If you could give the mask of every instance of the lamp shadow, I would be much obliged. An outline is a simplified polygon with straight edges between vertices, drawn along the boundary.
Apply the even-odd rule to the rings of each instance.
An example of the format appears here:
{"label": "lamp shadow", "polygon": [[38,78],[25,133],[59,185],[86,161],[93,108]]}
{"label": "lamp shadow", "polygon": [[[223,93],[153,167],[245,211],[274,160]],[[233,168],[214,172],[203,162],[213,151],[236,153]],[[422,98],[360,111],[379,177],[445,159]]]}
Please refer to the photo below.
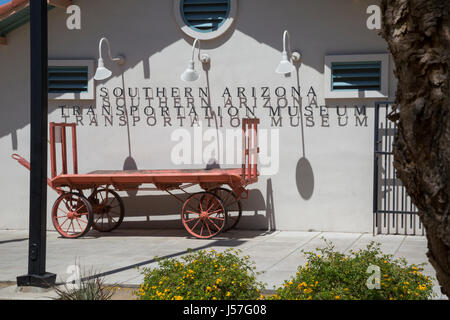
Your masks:
{"label": "lamp shadow", "polygon": [[[128,141],[128,155],[125,160],[123,166],[123,170],[138,170],[137,164],[135,160],[132,156],[131,136],[129,120],[129,112],[127,104],[126,94],[126,90],[124,72],[122,72],[121,76],[123,92],[124,94],[124,106],[126,118],[127,135]],[[127,194],[132,197],[136,196],[138,191],[136,190],[129,190],[128,189]],[[136,185],[135,188],[136,188],[140,185]]]}
{"label": "lamp shadow", "polygon": [[[296,175],[295,175],[297,190],[302,199],[306,200],[310,200],[313,196],[315,183],[314,174],[312,166],[310,162],[306,156],[305,143],[305,135],[303,114],[302,101],[301,97],[299,97],[299,109],[301,134],[302,156],[298,161],[296,167]],[[294,63],[296,71],[296,80],[298,91],[300,93],[300,83],[299,70],[302,64],[301,60]]]}
{"label": "lamp shadow", "polygon": [[314,175],[312,167],[308,159],[304,157],[299,159],[296,168],[296,183],[297,189],[300,195],[304,200],[308,200],[312,197],[314,190],[314,186],[315,182],[314,179]]}

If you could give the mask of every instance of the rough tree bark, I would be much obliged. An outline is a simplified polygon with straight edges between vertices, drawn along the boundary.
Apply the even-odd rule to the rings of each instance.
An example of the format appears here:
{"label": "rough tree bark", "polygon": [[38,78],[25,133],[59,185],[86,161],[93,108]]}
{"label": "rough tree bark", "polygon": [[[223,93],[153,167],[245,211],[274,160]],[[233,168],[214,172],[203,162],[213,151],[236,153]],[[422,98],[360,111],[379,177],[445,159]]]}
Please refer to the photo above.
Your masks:
{"label": "rough tree bark", "polygon": [[418,208],[420,217],[425,229],[428,242],[428,257],[435,270],[442,292],[448,296],[450,295],[450,226],[449,215],[450,181],[450,99],[449,95],[450,33],[450,0],[381,0],[381,6],[383,17],[382,35],[387,41],[395,62],[396,68],[395,72],[398,82],[396,101],[393,108],[397,115],[392,119],[398,122],[398,131],[394,144],[394,165],[398,171],[398,175]]}

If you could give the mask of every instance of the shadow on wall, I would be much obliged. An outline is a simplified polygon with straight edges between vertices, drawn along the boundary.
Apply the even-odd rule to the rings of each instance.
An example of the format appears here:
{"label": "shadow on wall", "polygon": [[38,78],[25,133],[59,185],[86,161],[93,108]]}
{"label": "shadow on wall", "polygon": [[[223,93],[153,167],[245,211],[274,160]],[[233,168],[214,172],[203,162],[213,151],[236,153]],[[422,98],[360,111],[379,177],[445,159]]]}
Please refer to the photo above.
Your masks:
{"label": "shadow on wall", "polygon": [[298,160],[296,171],[296,181],[297,189],[300,195],[304,200],[308,200],[312,197],[314,190],[314,175],[312,167],[308,159],[303,157]]}
{"label": "shadow on wall", "polygon": [[[323,57],[316,53],[341,54],[359,52],[361,47],[373,48],[369,31],[363,29],[356,39],[348,36],[348,21],[340,21],[337,17],[354,16],[358,18],[354,25],[365,25],[365,9],[370,0],[363,0],[356,7],[352,2],[347,5],[335,2],[328,2],[329,10],[324,10],[311,1],[286,0],[284,4],[285,10],[279,10],[278,2],[266,0],[263,4],[266,10],[254,10],[255,7],[260,7],[263,0],[248,0],[239,2],[239,13],[235,24],[223,36],[213,40],[202,42],[202,47],[207,50],[218,48],[228,41],[237,30],[262,43],[281,51],[281,38],[283,30],[291,30],[293,49],[300,49],[305,64],[323,74],[324,66]],[[171,15],[173,11],[173,1],[158,1],[134,0],[132,5],[113,4],[106,0],[88,1],[79,0],[78,5],[89,7],[91,12],[96,12],[94,19],[87,15],[83,21],[83,30],[89,30],[89,36],[84,32],[70,32],[58,27],[65,24],[66,15],[61,9],[49,12],[49,59],[58,58],[83,57],[96,60],[98,40],[103,36],[108,37],[110,41],[120,48],[136,48],[136,41],[140,42],[142,47],[137,50],[129,50],[125,52],[128,69],[142,64],[144,79],[152,79],[149,58],[180,39],[185,39],[191,46],[193,41],[180,31],[175,22],[170,19],[162,27],[161,22],[161,11]],[[0,82],[3,87],[8,88],[10,83],[23,83],[24,92],[2,96],[0,118],[8,118],[9,121],[3,123],[0,129],[0,137],[11,135],[12,149],[17,150],[20,143],[17,138],[17,131],[29,124],[29,65],[23,62],[29,60],[28,36],[29,23],[14,32],[11,37],[23,38],[9,44],[7,53],[2,53],[3,63],[8,63],[15,66],[15,74]],[[126,16],[133,17],[126,25],[118,24],[114,27],[110,24],[99,24],[98,21],[111,21]],[[69,57],[65,49],[68,44],[83,43],[89,43],[88,46],[73,46]],[[49,113],[53,112],[62,101],[49,104]],[[311,26],[317,26],[317,16],[322,17],[320,24],[322,28],[316,28],[311,33]],[[149,30],[160,30],[164,29],[164,33],[153,33],[149,39]],[[116,75],[118,71],[117,66],[113,66],[112,70]],[[330,30],[334,30],[334,37],[330,39]],[[141,28],[144,20],[147,28]],[[11,106],[14,106],[14,113],[11,113]]]}
{"label": "shadow on wall", "polygon": [[[145,195],[141,196],[122,197],[125,208],[125,218],[120,228],[125,229],[173,229],[184,228],[181,222],[181,213],[182,203],[170,195]],[[241,200],[243,213],[240,221],[236,229],[266,230],[274,228],[273,195],[273,190],[268,188],[268,194],[271,202],[270,206],[266,205],[264,198],[260,190],[254,189],[249,191],[249,199]],[[187,198],[189,194],[177,194],[178,197],[183,200]],[[131,221],[137,217],[140,221]]]}
{"label": "shadow on wall", "polygon": [[[239,2],[239,11],[237,21],[224,36],[214,40],[202,42],[202,48],[209,50],[218,48],[232,38],[234,32],[238,31],[260,43],[280,51],[282,47],[282,32],[286,29],[291,31],[292,48],[301,50],[304,65],[323,74],[324,64],[322,52],[329,54],[345,54],[359,52],[363,47],[372,52],[379,50],[379,45],[373,45],[373,33],[363,28],[353,28],[365,24],[365,10],[370,0],[360,0],[356,6],[353,1],[344,4],[337,1],[327,1],[328,10],[324,10],[313,1],[303,0],[284,0],[282,11],[278,2],[269,0],[247,0]],[[110,64],[111,69],[116,76],[122,74],[127,70],[142,67],[144,80],[155,82],[149,59],[181,39],[187,41],[186,52],[181,59],[187,56],[193,41],[182,33],[174,21],[161,17],[162,13],[172,14],[172,1],[133,0],[126,6],[119,2],[104,0],[91,1],[79,0],[77,4],[88,7],[90,14],[83,17],[83,28],[86,32],[69,32],[58,27],[65,24],[66,15],[63,10],[55,10],[49,13],[49,45],[50,59],[67,59],[74,58],[97,59],[98,40],[104,35],[114,44],[113,55],[118,54],[117,50],[124,50],[126,57],[126,70]],[[0,69],[11,70],[6,64],[13,66],[14,72],[5,77],[0,77],[0,87],[5,88],[8,93],[0,98],[0,118],[5,120],[0,127],[0,137],[11,135],[11,150],[22,150],[25,143],[18,138],[17,131],[29,125],[29,64],[24,62],[29,60],[28,33],[29,23],[10,34],[19,41],[11,41],[6,51],[0,48],[1,58]],[[151,215],[179,215],[179,203],[163,196],[137,196],[137,193],[130,192],[125,200],[129,217],[148,217],[148,221],[132,222],[124,222],[125,226],[136,224],[169,227],[173,222],[152,221]],[[268,179],[266,201],[260,191],[251,190],[250,201],[243,201],[245,213],[239,226],[272,230],[276,229],[272,184],[272,180]],[[305,200],[312,199],[315,182],[313,170],[304,150],[305,140],[302,121],[302,138],[303,153],[299,153],[295,179],[299,195]],[[122,168],[126,170],[137,169],[136,160],[141,166],[141,159],[133,158],[132,149],[134,139],[132,130],[127,125],[128,145],[121,146],[128,151]],[[47,112],[52,113],[60,106],[70,102],[58,101],[51,101]],[[124,24],[98,23],[98,21],[122,21],[123,17],[133,17]],[[209,66],[205,70],[207,85],[210,93],[209,73],[215,70]],[[291,75],[293,84],[300,86],[298,71],[297,76]],[[353,24],[337,18],[354,16]],[[252,62],[252,53],[243,54],[242,58]],[[16,87],[11,87],[12,83],[19,83],[24,89],[19,92]],[[5,148],[2,154],[9,158],[11,152]],[[348,37],[349,28],[354,32],[354,36]],[[180,227],[179,220],[174,220],[173,225]],[[266,10],[254,10],[263,6]],[[122,84],[125,89],[125,79],[122,78]],[[66,50],[69,45],[70,53]],[[329,30],[333,30],[332,37]]]}

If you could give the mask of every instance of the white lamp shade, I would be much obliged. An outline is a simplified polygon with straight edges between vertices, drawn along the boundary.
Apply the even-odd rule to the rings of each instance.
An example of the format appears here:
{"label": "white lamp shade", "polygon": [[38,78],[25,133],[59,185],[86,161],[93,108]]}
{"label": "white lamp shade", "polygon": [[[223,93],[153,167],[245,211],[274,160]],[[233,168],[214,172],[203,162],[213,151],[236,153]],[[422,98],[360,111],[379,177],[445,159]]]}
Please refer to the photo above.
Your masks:
{"label": "white lamp shade", "polygon": [[98,67],[94,77],[95,80],[99,81],[107,79],[112,75],[112,72],[104,67]]}
{"label": "white lamp shade", "polygon": [[282,60],[281,61],[276,70],[277,73],[280,74],[286,74],[291,73],[296,70],[295,69],[295,68],[288,58],[287,52],[283,52]]}
{"label": "white lamp shade", "polygon": [[195,62],[191,61],[188,68],[186,70],[181,76],[181,80],[189,82],[195,81],[199,79],[199,74],[195,71],[194,67],[194,63]]}
{"label": "white lamp shade", "polygon": [[105,69],[103,59],[100,58],[98,61],[98,67],[95,74],[94,79],[98,81],[104,80],[109,78],[112,74],[112,72],[106,68]]}

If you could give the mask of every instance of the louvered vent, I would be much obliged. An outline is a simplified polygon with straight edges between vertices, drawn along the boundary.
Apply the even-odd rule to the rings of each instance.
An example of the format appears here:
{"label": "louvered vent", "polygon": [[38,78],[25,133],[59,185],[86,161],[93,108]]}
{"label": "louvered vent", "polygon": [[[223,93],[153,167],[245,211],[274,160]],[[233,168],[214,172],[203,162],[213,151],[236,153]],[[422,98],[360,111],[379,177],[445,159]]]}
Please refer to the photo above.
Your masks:
{"label": "louvered vent", "polygon": [[226,20],[228,18],[230,10],[230,0],[181,0],[181,13],[185,23],[193,30],[203,32],[209,32],[217,30]]}
{"label": "louvered vent", "polygon": [[88,67],[72,67],[48,66],[48,93],[79,93],[88,91]]}
{"label": "louvered vent", "polygon": [[359,62],[353,63],[332,63],[332,91],[352,91],[359,90],[357,91],[372,90],[381,90],[381,62]]}

